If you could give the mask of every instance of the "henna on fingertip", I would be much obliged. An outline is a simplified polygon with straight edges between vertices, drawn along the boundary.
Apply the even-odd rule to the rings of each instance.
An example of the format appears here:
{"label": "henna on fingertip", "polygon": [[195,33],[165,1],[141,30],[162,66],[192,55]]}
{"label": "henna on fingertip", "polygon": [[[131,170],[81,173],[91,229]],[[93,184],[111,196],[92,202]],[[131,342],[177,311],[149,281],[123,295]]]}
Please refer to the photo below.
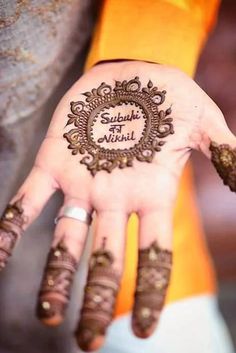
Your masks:
{"label": "henna on fingertip", "polygon": [[172,253],[169,251],[160,249],[155,241],[147,248],[139,250],[138,270],[135,297],[135,302],[132,317],[132,328],[137,337],[144,338],[149,337],[153,332],[159,319],[161,311],[163,307],[170,278],[172,262]]}
{"label": "henna on fingertip", "polygon": [[5,210],[0,220],[0,271],[6,266],[8,260],[12,253],[14,247],[17,241],[21,236],[23,232],[23,228],[27,221],[27,217],[24,214],[24,210],[22,206],[23,200],[23,196],[17,200],[13,203],[8,205]]}
{"label": "henna on fingertip", "polygon": [[75,334],[79,347],[84,350],[87,351],[98,349],[103,343],[107,328],[111,322],[113,317],[115,303],[119,287],[120,280],[120,276],[113,267],[114,257],[110,252],[103,248],[94,252],[91,258],[90,263],[87,282],[84,292],[84,296],[83,305],[81,311],[81,316],[79,324]]}
{"label": "henna on fingertip", "polygon": [[70,295],[73,278],[77,268],[77,262],[63,242],[61,242],[56,247],[51,249],[49,253],[43,277],[37,305],[37,315],[40,320],[47,325],[53,326],[58,325],[62,322],[70,297]]}
{"label": "henna on fingertip", "polygon": [[216,144],[218,143],[212,141],[209,148],[211,152],[211,160],[217,171],[217,172],[222,179],[224,184],[228,186],[229,186],[230,190],[234,192],[236,192],[236,149],[234,149],[227,144]]}

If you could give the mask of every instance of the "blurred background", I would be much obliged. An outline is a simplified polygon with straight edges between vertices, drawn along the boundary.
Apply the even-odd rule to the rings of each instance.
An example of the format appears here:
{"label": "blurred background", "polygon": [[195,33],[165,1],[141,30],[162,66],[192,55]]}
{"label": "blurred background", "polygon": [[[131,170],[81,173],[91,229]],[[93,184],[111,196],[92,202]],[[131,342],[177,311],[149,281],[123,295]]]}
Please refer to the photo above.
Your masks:
{"label": "blurred background", "polygon": [[[8,1],[0,0],[1,17],[0,26],[4,30],[0,32],[1,51],[0,56],[0,79],[1,83],[0,108],[0,178],[1,182],[0,213],[8,200],[30,170],[32,163],[49,123],[52,114],[60,98],[81,74],[85,56],[94,21],[94,15],[90,0],[70,2],[71,6],[66,6],[66,1],[41,1],[33,0],[29,2],[13,0]],[[40,217],[29,230],[19,244],[9,265],[0,278],[0,353],[43,353],[46,341],[48,352],[76,352],[74,345],[66,338],[71,337],[77,315],[75,300],[71,305],[67,320],[63,326],[52,331],[43,328],[32,315],[40,279],[38,273],[43,269],[53,230],[52,220],[55,216],[62,198],[58,194],[47,206]],[[199,154],[193,153],[193,160],[198,198],[210,251],[213,257],[219,281],[219,297],[220,307],[236,346],[236,219],[235,215],[236,198],[221,182],[208,160]],[[217,25],[206,46],[201,57],[196,77],[197,82],[221,108],[232,131],[236,134],[236,114],[235,93],[236,71],[236,1],[223,0]],[[14,68],[16,64],[20,70],[20,77],[14,77]],[[26,49],[30,41],[35,43],[33,52]],[[65,50],[61,51],[59,43],[65,43]],[[4,71],[5,60],[8,60],[8,68]],[[35,73],[35,61],[39,69]]]}
{"label": "blurred background", "polygon": [[[219,297],[220,307],[231,333],[236,347],[236,240],[236,219],[235,215],[236,205],[236,196],[229,192],[219,180],[213,168],[204,157],[197,153],[193,153],[193,159],[197,189],[197,193],[209,247],[215,264],[219,282]],[[224,113],[227,122],[231,130],[236,134],[236,88],[235,84],[236,80],[236,2],[232,0],[223,0],[221,6],[217,25],[208,42],[202,54],[197,71],[196,80],[199,84],[218,105]]]}

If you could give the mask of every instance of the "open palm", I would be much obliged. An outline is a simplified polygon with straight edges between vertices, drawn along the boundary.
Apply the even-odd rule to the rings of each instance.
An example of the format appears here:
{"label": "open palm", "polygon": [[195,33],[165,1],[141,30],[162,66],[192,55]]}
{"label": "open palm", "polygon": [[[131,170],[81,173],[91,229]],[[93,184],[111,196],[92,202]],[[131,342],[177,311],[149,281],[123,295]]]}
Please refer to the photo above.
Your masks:
{"label": "open palm", "polygon": [[[134,212],[139,216],[139,240],[140,256],[133,314],[133,329],[136,335],[143,337],[149,336],[153,330],[160,314],[169,280],[171,267],[172,229],[173,210],[179,181],[183,169],[193,149],[202,151],[207,157],[212,159],[219,173],[232,190],[236,189],[234,174],[236,138],[229,130],[221,112],[212,100],[201,90],[197,84],[179,70],[169,67],[139,62],[103,63],[96,66],[79,79],[61,100],[54,114],[46,136],[43,142],[30,174],[11,202],[2,218],[0,234],[0,248],[4,249],[1,264],[3,268],[17,237],[37,216],[53,192],[60,188],[64,194],[64,202],[58,216],[63,214],[64,207],[80,207],[91,213],[96,212],[93,253],[80,321],[77,332],[78,343],[85,350],[96,349],[102,344],[106,328],[110,322],[123,266],[126,228],[129,216]],[[56,225],[54,238],[39,297],[38,315],[46,324],[55,325],[61,322],[68,299],[74,270],[68,268],[52,268],[52,257],[67,253],[73,259],[75,268],[80,258],[88,231],[88,224],[63,216]],[[153,103],[145,108],[145,94],[151,98]],[[108,104],[106,99],[115,92],[112,101]],[[152,110],[156,112],[156,120],[151,120]],[[87,112],[84,105],[80,102],[87,102]],[[87,121],[88,114],[94,118]],[[106,283],[103,278],[109,278]]]}

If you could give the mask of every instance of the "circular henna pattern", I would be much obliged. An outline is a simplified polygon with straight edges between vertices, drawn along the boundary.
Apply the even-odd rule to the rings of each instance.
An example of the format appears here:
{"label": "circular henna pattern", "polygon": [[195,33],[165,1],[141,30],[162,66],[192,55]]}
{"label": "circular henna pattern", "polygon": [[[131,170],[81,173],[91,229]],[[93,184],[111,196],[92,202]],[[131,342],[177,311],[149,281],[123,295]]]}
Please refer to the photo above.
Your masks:
{"label": "circular henna pattern", "polygon": [[174,133],[171,115],[171,108],[165,110],[159,110],[159,106],[163,103],[165,99],[166,91],[160,91],[150,80],[146,87],[141,87],[141,82],[137,76],[133,80],[120,82],[116,80],[114,88],[104,82],[96,89],[94,88],[89,92],[82,93],[86,97],[85,101],[71,102],[71,112],[68,116],[67,126],[71,124],[75,126],[63,135],[69,143],[68,148],[72,150],[72,155],[81,154],[85,156],[80,160],[94,176],[97,171],[104,170],[110,172],[116,167],[122,168],[134,165],[132,160],[151,162],[156,152],[160,151],[165,142],[162,139],[169,135]]}

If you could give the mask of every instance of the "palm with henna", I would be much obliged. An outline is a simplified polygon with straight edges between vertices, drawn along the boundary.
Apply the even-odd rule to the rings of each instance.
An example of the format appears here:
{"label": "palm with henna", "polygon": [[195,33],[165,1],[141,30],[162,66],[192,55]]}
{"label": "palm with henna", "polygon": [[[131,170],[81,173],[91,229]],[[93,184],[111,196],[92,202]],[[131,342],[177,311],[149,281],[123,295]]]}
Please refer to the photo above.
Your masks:
{"label": "palm with henna", "polygon": [[164,301],[172,267],[172,217],[180,176],[193,149],[203,152],[214,164],[219,174],[232,191],[236,191],[236,156],[235,151],[236,139],[227,126],[221,111],[196,83],[176,68],[147,63],[126,61],[117,63],[103,63],[92,68],[77,81],[61,100],[56,110],[31,172],[6,209],[0,224],[0,264],[3,268],[17,240],[25,229],[37,217],[47,201],[56,190],[61,189],[64,194],[64,203],[61,208],[38,299],[37,315],[47,325],[59,325],[63,319],[75,270],[81,256],[88,231],[89,224],[67,217],[60,217],[66,207],[80,207],[91,213],[96,213],[93,247],[83,305],[76,334],[79,346],[86,351],[98,349],[103,343],[107,327],[111,321],[123,267],[127,223],[131,213],[137,213],[139,220],[139,260],[137,272],[137,284],[132,322],[133,331],[137,336],[145,338],[151,335],[157,323]]}

